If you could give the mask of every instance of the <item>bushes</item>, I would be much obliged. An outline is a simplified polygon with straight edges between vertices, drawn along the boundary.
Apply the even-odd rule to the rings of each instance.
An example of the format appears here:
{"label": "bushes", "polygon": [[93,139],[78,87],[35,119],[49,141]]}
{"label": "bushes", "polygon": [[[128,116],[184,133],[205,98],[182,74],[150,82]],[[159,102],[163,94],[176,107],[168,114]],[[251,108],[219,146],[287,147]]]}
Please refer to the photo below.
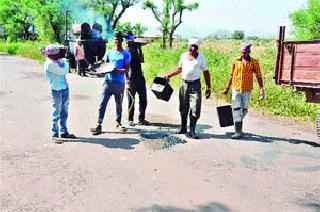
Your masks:
{"label": "bushes", "polygon": [[0,46],[0,52],[6,52],[6,53],[15,55],[17,52],[19,48],[19,45],[16,43],[1,43]]}
{"label": "bushes", "polygon": [[[279,86],[275,84],[273,77],[275,52],[275,41],[271,40],[258,40],[253,42],[252,53],[252,57],[258,59],[260,63],[260,67],[263,75],[266,95],[266,100],[258,102],[259,90],[256,80],[254,80],[255,85],[252,93],[250,107],[270,115],[293,117],[302,120],[316,120],[317,110],[320,109],[319,104],[314,104],[306,103],[305,94],[302,92],[295,92],[292,88]],[[240,41],[223,40],[217,41],[204,41],[200,47],[200,52],[205,55],[211,76],[213,95],[218,98],[222,98],[228,101],[231,99],[231,91],[227,97],[221,94],[226,85],[230,73],[231,63],[234,58],[239,56],[239,51]],[[151,43],[143,48],[145,55],[145,64],[143,64],[144,73],[149,84],[155,76],[163,76],[178,67],[180,54],[188,50],[185,43],[175,44],[175,48],[168,50],[161,49],[157,43]],[[180,77],[170,78],[170,84],[174,87],[177,92],[180,82]],[[202,79],[202,86],[205,87],[204,79]]]}
{"label": "bushes", "polygon": [[20,55],[24,57],[38,60],[43,61],[44,61],[44,58],[38,48],[42,45],[46,45],[44,43],[28,41],[28,42],[8,43],[0,43],[0,52],[4,52],[10,54],[16,55]]}
{"label": "bushes", "polygon": [[[320,109],[319,104],[314,104],[306,103],[304,92],[295,92],[291,87],[282,87],[275,84],[273,77],[275,52],[275,41],[261,40],[253,41],[252,56],[259,60],[264,79],[266,98],[264,101],[258,102],[258,96],[259,90],[256,79],[254,88],[252,92],[250,107],[265,113],[278,116],[285,116],[305,120],[316,120],[317,112]],[[230,102],[231,94],[226,97],[221,94],[222,90],[225,88],[230,71],[231,62],[235,57],[239,56],[239,51],[240,41],[223,40],[217,41],[204,41],[200,47],[200,52],[205,55],[211,76],[212,89],[215,97],[224,99]],[[174,43],[173,49],[162,50],[160,46],[160,42],[151,43],[143,47],[145,59],[145,63],[143,63],[143,72],[149,85],[156,76],[163,76],[168,73],[177,68],[180,55],[187,50],[187,45],[185,41]],[[44,58],[38,49],[39,46],[47,44],[43,43],[24,42],[26,43],[0,43],[0,52],[7,52],[11,54],[17,54],[25,57],[43,61]],[[180,77],[170,78],[170,84],[174,87],[177,92],[180,82]],[[202,83],[203,89],[206,83]]]}

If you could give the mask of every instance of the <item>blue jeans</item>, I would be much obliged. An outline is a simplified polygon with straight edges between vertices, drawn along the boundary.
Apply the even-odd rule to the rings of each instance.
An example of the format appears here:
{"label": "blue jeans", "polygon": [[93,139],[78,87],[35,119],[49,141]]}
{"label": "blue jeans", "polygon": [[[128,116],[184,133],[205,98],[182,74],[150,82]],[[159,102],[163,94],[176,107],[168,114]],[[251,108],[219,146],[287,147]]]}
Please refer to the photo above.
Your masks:
{"label": "blue jeans", "polygon": [[52,104],[52,134],[54,135],[58,135],[59,133],[59,128],[58,121],[60,125],[60,132],[61,134],[66,133],[68,133],[67,126],[68,111],[69,99],[69,90],[67,87],[66,89],[57,91],[55,90],[51,90]]}
{"label": "blue jeans", "polygon": [[121,124],[122,111],[122,105],[124,93],[125,84],[123,83],[118,83],[107,81],[103,83],[103,91],[99,108],[98,122],[100,125],[103,121],[107,105],[109,100],[112,95],[114,95],[116,106],[116,122],[119,124]]}
{"label": "blue jeans", "polygon": [[246,92],[242,93],[237,91],[234,89],[232,91],[232,104],[233,116],[234,122],[242,122],[248,111],[248,106],[250,99],[251,92]]}

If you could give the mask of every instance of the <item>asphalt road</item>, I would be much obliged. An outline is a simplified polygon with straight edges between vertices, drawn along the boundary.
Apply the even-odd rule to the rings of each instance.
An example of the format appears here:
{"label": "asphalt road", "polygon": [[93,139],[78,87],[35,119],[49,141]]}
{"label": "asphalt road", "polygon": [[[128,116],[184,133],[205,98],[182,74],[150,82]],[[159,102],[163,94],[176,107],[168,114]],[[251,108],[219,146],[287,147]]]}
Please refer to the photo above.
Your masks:
{"label": "asphalt road", "polygon": [[[98,136],[90,135],[89,128],[95,125],[103,80],[99,78],[85,78],[72,74],[68,75],[70,91],[69,130],[80,138],[74,141],[67,141],[62,144],[53,144],[50,135],[50,114],[51,106],[49,88],[42,69],[43,65],[35,61],[12,56],[0,55],[0,120],[1,128],[0,211],[7,211],[320,211],[320,143],[314,132],[314,125],[269,117],[250,111],[244,123],[245,139],[235,141],[229,138],[233,127],[219,128],[215,110],[216,106],[222,104],[212,100],[204,100],[201,117],[196,131],[200,133],[201,140],[192,140],[183,136],[166,139],[143,139],[140,134],[154,135],[172,133],[179,124],[178,101],[176,92],[169,102],[158,101],[151,92],[148,93],[149,103],[146,118],[153,124],[147,127],[139,126],[130,129],[125,133],[120,133],[114,128],[115,112],[114,98],[110,99],[103,128],[104,133]],[[126,113],[127,101],[124,100],[123,123],[126,124]]]}

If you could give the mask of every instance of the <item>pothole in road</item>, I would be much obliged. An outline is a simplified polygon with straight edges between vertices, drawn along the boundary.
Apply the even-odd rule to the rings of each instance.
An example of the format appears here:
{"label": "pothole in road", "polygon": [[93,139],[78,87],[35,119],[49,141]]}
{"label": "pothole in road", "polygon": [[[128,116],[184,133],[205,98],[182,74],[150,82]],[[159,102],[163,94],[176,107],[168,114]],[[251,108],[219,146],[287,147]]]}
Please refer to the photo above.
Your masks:
{"label": "pothole in road", "polygon": [[148,132],[142,132],[140,135],[144,144],[150,148],[154,150],[167,149],[171,148],[173,146],[178,144],[182,144],[186,143],[186,140],[167,132],[155,131],[150,131]]}

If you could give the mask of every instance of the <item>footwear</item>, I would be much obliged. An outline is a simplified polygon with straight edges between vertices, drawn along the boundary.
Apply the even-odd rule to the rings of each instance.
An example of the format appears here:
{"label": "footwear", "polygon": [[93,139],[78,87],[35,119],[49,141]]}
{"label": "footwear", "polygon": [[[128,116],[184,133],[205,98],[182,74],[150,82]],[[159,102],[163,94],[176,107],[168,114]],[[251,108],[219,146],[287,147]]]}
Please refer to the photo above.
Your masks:
{"label": "footwear", "polygon": [[65,133],[64,133],[60,135],[60,138],[64,138],[73,139],[77,137],[73,134]]}
{"label": "footwear", "polygon": [[178,134],[183,134],[187,133],[187,116],[182,116],[181,119],[181,125],[177,132],[175,133]]}
{"label": "footwear", "polygon": [[138,124],[142,125],[146,125],[146,126],[150,125],[150,122],[149,122],[145,120],[139,120]]}
{"label": "footwear", "polygon": [[126,132],[126,128],[120,124],[117,124],[116,127],[120,132]]}
{"label": "footwear", "polygon": [[58,134],[56,134],[52,136],[52,140],[54,143],[61,144],[62,142],[59,138]]}
{"label": "footwear", "polygon": [[189,137],[193,139],[199,139],[199,136],[194,132],[196,131],[190,131],[188,134]]}
{"label": "footwear", "polygon": [[239,139],[243,137],[243,133],[236,133],[238,132],[234,133],[231,137],[233,139]]}
{"label": "footwear", "polygon": [[129,121],[128,124],[129,126],[134,127],[135,125],[136,124],[132,121]]}
{"label": "footwear", "polygon": [[242,126],[242,121],[240,122],[235,122],[235,133],[230,137],[233,139],[239,139],[243,137]]}
{"label": "footwear", "polygon": [[101,124],[97,124],[96,127],[92,128],[90,128],[90,131],[95,134],[100,134],[102,132],[102,128]]}
{"label": "footwear", "polygon": [[186,134],[187,132],[187,128],[180,127],[177,131],[176,134]]}
{"label": "footwear", "polygon": [[197,119],[193,118],[190,118],[190,127],[188,136],[193,139],[199,139],[199,137],[196,133],[195,131]]}

